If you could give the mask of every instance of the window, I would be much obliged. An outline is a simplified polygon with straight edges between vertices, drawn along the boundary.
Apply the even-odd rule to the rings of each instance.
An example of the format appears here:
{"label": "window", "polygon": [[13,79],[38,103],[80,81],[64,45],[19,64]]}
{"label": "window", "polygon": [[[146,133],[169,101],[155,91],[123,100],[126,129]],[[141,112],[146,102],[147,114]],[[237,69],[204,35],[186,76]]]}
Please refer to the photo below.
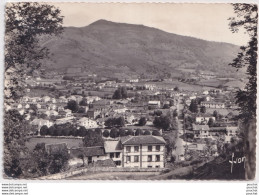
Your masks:
{"label": "window", "polygon": [[114,158],[114,153],[110,153],[110,158]]}
{"label": "window", "polygon": [[160,168],[160,165],[157,165],[156,168]]}
{"label": "window", "polygon": [[152,146],[148,146],[148,151],[151,152],[152,150]]}
{"label": "window", "polygon": [[130,156],[126,156],[126,162],[131,162],[131,157]]}
{"label": "window", "polygon": [[152,166],[148,166],[148,168],[152,168]]}
{"label": "window", "polygon": [[156,147],[156,151],[160,151],[160,145],[157,145]]}
{"label": "window", "polygon": [[139,162],[139,156],[134,156],[134,162]]}
{"label": "window", "polygon": [[152,162],[152,155],[148,155],[148,162]]}
{"label": "window", "polygon": [[129,146],[127,146],[126,149],[127,152],[131,152],[131,147]]}
{"label": "window", "polygon": [[156,162],[159,162],[160,160],[160,155],[156,155]]}
{"label": "window", "polygon": [[120,153],[118,151],[116,154],[116,158],[120,158]]}
{"label": "window", "polygon": [[139,152],[139,146],[134,146],[134,152]]}

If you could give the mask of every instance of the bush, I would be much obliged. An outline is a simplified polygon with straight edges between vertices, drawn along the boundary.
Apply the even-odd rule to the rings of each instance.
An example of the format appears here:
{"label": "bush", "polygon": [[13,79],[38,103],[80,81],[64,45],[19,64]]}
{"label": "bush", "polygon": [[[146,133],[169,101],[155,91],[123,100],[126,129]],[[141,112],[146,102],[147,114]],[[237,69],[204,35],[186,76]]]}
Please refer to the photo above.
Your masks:
{"label": "bush", "polygon": [[126,135],[130,135],[134,136],[134,134],[133,129],[132,131],[131,129],[127,131],[126,134]]}
{"label": "bush", "polygon": [[119,136],[121,137],[126,136],[126,131],[124,129],[120,129],[119,132]]}
{"label": "bush", "polygon": [[151,135],[151,132],[148,130],[147,129],[144,133],[144,135]]}
{"label": "bush", "polygon": [[103,133],[103,137],[104,137],[108,138],[110,135],[109,131],[106,129]]}
{"label": "bush", "polygon": [[47,135],[48,131],[48,127],[45,125],[41,127],[40,131],[40,135],[45,136],[43,135]]}
{"label": "bush", "polygon": [[135,132],[135,136],[143,135],[143,130],[139,129],[138,128]]}
{"label": "bush", "polygon": [[110,137],[113,138],[117,138],[119,136],[119,132],[116,128],[112,128],[110,132]]}
{"label": "bush", "polygon": [[156,130],[155,129],[152,133],[153,136],[161,136],[160,132]]}

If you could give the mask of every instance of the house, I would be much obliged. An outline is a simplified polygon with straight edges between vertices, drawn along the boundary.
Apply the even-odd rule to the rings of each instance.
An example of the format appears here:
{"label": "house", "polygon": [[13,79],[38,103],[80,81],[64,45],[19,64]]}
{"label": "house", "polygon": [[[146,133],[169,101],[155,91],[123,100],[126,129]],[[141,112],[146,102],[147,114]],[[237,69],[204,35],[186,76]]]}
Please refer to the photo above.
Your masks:
{"label": "house", "polygon": [[31,121],[31,125],[36,126],[37,126],[40,131],[40,128],[45,125],[48,127],[52,126],[54,124],[48,120],[42,119],[33,119],[35,120]]}
{"label": "house", "polygon": [[48,116],[58,116],[58,112],[53,110],[49,110],[44,113]]}
{"label": "house", "polygon": [[98,115],[99,116],[101,113],[101,109],[89,109],[87,112],[87,116],[92,119],[96,119]]}
{"label": "house", "polygon": [[114,140],[116,141],[105,141],[104,146],[106,156],[114,161],[116,165],[116,167],[121,167],[122,165],[122,154],[123,150],[121,149],[123,149],[120,141],[118,140]]}
{"label": "house", "polygon": [[57,119],[56,118],[55,124],[59,125],[62,124],[68,123],[72,123],[75,118],[76,117],[70,116],[72,117],[68,117]]}
{"label": "house", "polygon": [[208,125],[199,125],[193,124],[193,130],[194,138],[208,138],[210,135],[210,129]]}
{"label": "house", "polygon": [[124,117],[125,121],[129,124],[133,124],[135,120],[135,116],[132,114],[125,114]]}
{"label": "house", "polygon": [[70,148],[69,155],[70,153],[70,158],[75,160],[80,159],[86,164],[88,164],[88,165],[95,162],[105,160],[107,159],[107,157],[105,153],[104,147],[100,146],[96,146],[92,147],[86,147]]}
{"label": "house", "polygon": [[239,130],[238,126],[227,126],[226,129],[226,135],[229,136],[237,136],[239,134]]}
{"label": "house", "polygon": [[156,87],[156,85],[152,84],[146,84],[144,85],[145,89],[150,90],[154,90]]}
{"label": "house", "polygon": [[195,121],[196,123],[203,124],[208,124],[209,119],[212,118],[214,122],[216,120],[215,117],[208,115],[199,115],[201,116],[196,116]]}
{"label": "house", "polygon": [[89,118],[84,117],[80,119],[77,121],[77,122],[79,126],[82,126],[86,128],[97,128],[98,126],[97,122]]}
{"label": "house", "polygon": [[208,95],[209,93],[209,91],[205,90],[204,92],[203,90],[203,95]]}
{"label": "house", "polygon": [[121,140],[122,148],[122,167],[129,167],[150,168],[164,168],[165,156],[164,157],[165,151],[165,141],[162,137],[149,135],[150,136],[131,136],[121,137],[120,142]]}
{"label": "house", "polygon": [[153,108],[160,108],[161,104],[160,101],[149,101],[148,104],[148,106],[151,106]]}
{"label": "house", "polygon": [[225,104],[220,102],[205,101],[203,101],[203,103],[202,101],[200,105],[203,106],[205,106],[207,108],[225,108]]}
{"label": "house", "polygon": [[45,103],[50,101],[52,99],[48,96],[44,96],[42,99],[44,103],[45,101]]}

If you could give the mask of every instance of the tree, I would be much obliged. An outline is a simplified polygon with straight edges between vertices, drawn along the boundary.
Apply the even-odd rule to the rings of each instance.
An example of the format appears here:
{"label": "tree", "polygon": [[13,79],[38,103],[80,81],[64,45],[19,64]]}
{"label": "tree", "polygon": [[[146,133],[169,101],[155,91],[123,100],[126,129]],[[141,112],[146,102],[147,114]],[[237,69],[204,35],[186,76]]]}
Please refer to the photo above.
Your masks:
{"label": "tree", "polygon": [[79,107],[77,112],[80,113],[85,113],[85,108],[83,107]]}
{"label": "tree", "polygon": [[121,137],[126,136],[126,131],[123,129],[119,129],[119,136]]}
{"label": "tree", "polygon": [[112,98],[115,99],[122,99],[122,95],[120,90],[118,89],[116,90],[115,91]]}
{"label": "tree", "polygon": [[244,90],[239,90],[236,95],[236,103],[241,107],[240,114],[240,118],[246,122],[252,118],[256,118],[256,101],[257,83],[256,85],[257,77],[256,69],[257,63],[257,35],[258,13],[258,8],[256,4],[233,4],[234,12],[237,14],[237,18],[230,18],[230,28],[234,34],[235,33],[238,32],[239,28],[241,27],[245,29],[250,38],[248,45],[240,47],[241,51],[240,52],[230,65],[238,69],[242,68],[246,66],[247,68],[248,82]]}
{"label": "tree", "polygon": [[[254,138],[256,134],[256,128],[255,124],[256,118],[256,110],[257,80],[257,36],[258,14],[258,8],[257,4],[233,4],[234,11],[238,17],[234,18],[230,18],[230,28],[234,33],[238,31],[240,27],[244,28],[250,39],[247,45],[240,47],[241,51],[239,52],[237,56],[230,65],[238,69],[242,68],[246,66],[247,69],[246,74],[247,72],[248,81],[244,89],[240,90],[236,93],[236,103],[240,108],[240,112],[239,117],[242,121],[245,128],[243,129],[245,137],[244,140],[244,144],[245,156],[247,160],[246,167],[246,179],[254,179],[255,175],[255,160],[256,144]],[[248,123],[250,125],[248,128]]]}
{"label": "tree", "polygon": [[219,119],[219,115],[217,111],[215,110],[213,113],[213,115],[217,121]]}
{"label": "tree", "polygon": [[206,107],[205,106],[201,106],[200,111],[202,113],[206,113]]}
{"label": "tree", "polygon": [[5,35],[5,69],[6,77],[9,77],[8,82],[5,86],[5,99],[7,101],[16,99],[22,95],[24,89],[26,89],[22,84],[25,79],[25,76],[31,74],[41,66],[42,59],[48,57],[49,53],[45,47],[40,46],[39,41],[41,36],[52,35],[59,35],[63,30],[62,26],[63,18],[60,14],[60,10],[51,5],[32,2],[20,3],[11,3],[6,6]]}
{"label": "tree", "polygon": [[120,117],[116,119],[116,124],[121,127],[124,127],[125,125],[125,121],[124,117]]}
{"label": "tree", "polygon": [[83,139],[84,148],[85,147],[101,146],[105,145],[104,144],[104,142],[101,135],[93,131],[89,130],[86,135]]}
{"label": "tree", "polygon": [[167,155],[171,155],[172,154],[172,150],[175,149],[176,149],[175,144],[175,140],[173,140],[172,136],[171,136],[164,134],[166,135],[163,135],[164,140],[166,141],[166,146],[165,144],[166,150]]}
{"label": "tree", "polygon": [[189,109],[191,112],[196,113],[198,112],[198,105],[196,100],[194,98],[192,101],[191,99],[191,103]]}
{"label": "tree", "polygon": [[126,135],[130,135],[134,136],[134,134],[133,130],[129,129],[126,133]]}
{"label": "tree", "polygon": [[128,95],[126,87],[122,87],[120,88],[121,92],[122,98],[125,99],[129,96]]}
{"label": "tree", "polygon": [[34,167],[30,167],[36,169],[36,172],[38,176],[43,176],[48,174],[48,166],[50,162],[50,160],[46,151],[45,147],[45,143],[37,143],[31,155],[32,158],[30,159],[34,161]]}
{"label": "tree", "polygon": [[100,128],[96,128],[95,131],[96,133],[102,136],[102,130]]}
{"label": "tree", "polygon": [[143,131],[141,129],[137,129],[135,132],[135,136],[143,135]]}
{"label": "tree", "polygon": [[174,91],[179,91],[179,87],[177,85],[174,89]]}
{"label": "tree", "polygon": [[164,113],[160,110],[155,110],[154,113],[154,115],[159,116],[160,116]]}
{"label": "tree", "polygon": [[43,135],[47,135],[48,129],[49,128],[45,125],[43,125],[40,130],[40,135],[45,136]]}
{"label": "tree", "polygon": [[178,116],[178,113],[176,108],[173,112],[173,116],[174,118]]}
{"label": "tree", "polygon": [[10,110],[5,112],[4,117],[4,167],[4,171],[7,176],[14,177],[19,177],[22,173],[21,159],[24,153],[26,153],[27,149],[25,146],[25,141],[26,141],[25,137],[27,133],[27,128],[25,128],[25,120],[23,116],[21,116],[17,110]]}
{"label": "tree", "polygon": [[87,100],[86,98],[83,98],[79,103],[80,106],[87,106],[88,105]]}
{"label": "tree", "polygon": [[110,132],[110,137],[113,138],[117,138],[119,136],[119,132],[116,128],[112,128]]}
{"label": "tree", "polygon": [[105,131],[104,129],[103,136],[106,138],[108,138],[110,135],[109,131],[106,129]]}
{"label": "tree", "polygon": [[53,174],[61,172],[61,171],[66,169],[68,163],[69,157],[68,151],[67,148],[58,148],[55,152],[51,153],[49,153],[48,157],[50,161],[48,166],[48,170],[50,174]]}
{"label": "tree", "polygon": [[160,132],[156,130],[155,129],[152,133],[153,136],[161,136]]}
{"label": "tree", "polygon": [[169,104],[164,104],[163,109],[169,109],[170,108]]}
{"label": "tree", "polygon": [[210,127],[212,127],[214,125],[214,121],[213,118],[209,118],[208,125]]}
{"label": "tree", "polygon": [[146,117],[141,117],[139,120],[138,124],[141,126],[147,125],[146,124],[147,120]]}
{"label": "tree", "polygon": [[144,133],[144,135],[151,135],[151,132],[148,130],[147,129]]}
{"label": "tree", "polygon": [[78,103],[74,100],[70,100],[67,104],[67,109],[70,109],[73,113],[77,112],[79,108]]}
{"label": "tree", "polygon": [[171,124],[171,120],[168,116],[162,115],[159,117],[155,117],[154,121],[153,122],[154,126],[158,128],[162,128],[164,130],[168,130],[170,128]]}

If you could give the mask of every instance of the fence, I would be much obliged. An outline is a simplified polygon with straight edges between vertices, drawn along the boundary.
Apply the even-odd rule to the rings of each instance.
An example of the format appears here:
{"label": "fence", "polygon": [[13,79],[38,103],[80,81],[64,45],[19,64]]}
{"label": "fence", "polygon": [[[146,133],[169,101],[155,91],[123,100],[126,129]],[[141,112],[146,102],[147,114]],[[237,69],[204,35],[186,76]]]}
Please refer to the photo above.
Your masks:
{"label": "fence", "polygon": [[77,175],[84,174],[88,172],[160,172],[165,170],[165,168],[126,168],[108,167],[91,167],[89,168],[78,168],[80,169],[65,172],[41,177],[38,179],[45,180],[59,180],[64,179]]}

